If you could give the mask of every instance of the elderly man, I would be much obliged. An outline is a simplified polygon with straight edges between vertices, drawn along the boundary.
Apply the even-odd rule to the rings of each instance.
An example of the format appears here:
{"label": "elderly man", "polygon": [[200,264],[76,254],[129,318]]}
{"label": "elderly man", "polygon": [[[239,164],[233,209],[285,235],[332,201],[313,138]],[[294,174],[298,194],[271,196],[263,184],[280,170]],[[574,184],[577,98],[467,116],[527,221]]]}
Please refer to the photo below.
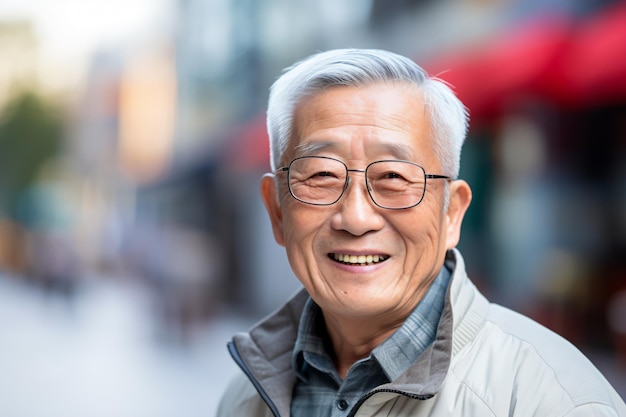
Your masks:
{"label": "elderly man", "polygon": [[341,416],[626,416],[626,405],[597,369],[573,345],[527,318],[485,300],[468,278],[461,254],[456,250],[463,218],[472,198],[468,183],[457,178],[468,117],[462,104],[444,83],[430,77],[411,60],[385,51],[349,49],[319,53],[293,66],[272,85],[267,116],[273,173],[262,178],[261,191],[277,243],[285,247],[291,267],[305,288],[283,307],[246,333],[235,336],[228,349],[244,373],[229,385],[217,415],[233,417],[258,416],[294,417]]}

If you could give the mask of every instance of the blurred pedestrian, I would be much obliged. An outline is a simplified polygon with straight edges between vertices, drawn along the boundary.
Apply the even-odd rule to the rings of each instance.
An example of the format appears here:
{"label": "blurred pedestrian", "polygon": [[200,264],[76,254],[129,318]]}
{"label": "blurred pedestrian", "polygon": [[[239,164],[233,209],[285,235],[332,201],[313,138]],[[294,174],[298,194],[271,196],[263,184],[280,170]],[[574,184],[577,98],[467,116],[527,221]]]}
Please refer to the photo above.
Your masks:
{"label": "blurred pedestrian", "polygon": [[470,185],[457,178],[468,121],[464,107],[446,84],[429,76],[411,60],[382,50],[348,50],[319,53],[290,68],[272,87],[267,111],[273,173],[262,178],[261,193],[270,217],[275,240],[286,249],[290,265],[305,288],[283,307],[246,333],[236,335],[229,344],[230,353],[244,371],[228,388],[218,410],[218,416],[481,416],[626,416],[626,404],[586,357],[564,339],[526,317],[489,302],[468,279],[462,255],[455,248],[459,240],[462,221],[471,200]]}

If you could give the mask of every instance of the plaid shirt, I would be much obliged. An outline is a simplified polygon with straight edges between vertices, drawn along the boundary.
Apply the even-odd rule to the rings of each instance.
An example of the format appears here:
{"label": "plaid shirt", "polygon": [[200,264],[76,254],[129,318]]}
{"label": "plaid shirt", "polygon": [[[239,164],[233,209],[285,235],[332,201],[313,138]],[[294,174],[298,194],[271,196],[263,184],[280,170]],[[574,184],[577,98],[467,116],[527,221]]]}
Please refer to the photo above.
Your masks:
{"label": "plaid shirt", "polygon": [[333,417],[346,416],[359,399],[379,385],[393,381],[407,370],[417,359],[422,352],[434,341],[438,324],[445,302],[445,296],[451,275],[447,268],[443,267],[440,273],[416,308],[399,329],[390,337],[372,351],[371,355],[353,364],[343,381],[335,368],[331,354],[332,347],[327,334],[321,309],[309,298],[302,314],[293,354],[293,365],[298,377],[294,389],[291,410],[291,417]]}

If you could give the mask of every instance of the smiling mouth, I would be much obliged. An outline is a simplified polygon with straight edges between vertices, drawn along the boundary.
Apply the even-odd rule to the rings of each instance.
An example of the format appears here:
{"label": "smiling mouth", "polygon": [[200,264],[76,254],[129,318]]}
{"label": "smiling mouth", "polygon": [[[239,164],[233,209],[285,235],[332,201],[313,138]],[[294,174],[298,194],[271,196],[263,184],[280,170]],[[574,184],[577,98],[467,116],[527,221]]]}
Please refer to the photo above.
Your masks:
{"label": "smiling mouth", "polygon": [[328,255],[332,259],[338,262],[348,265],[362,265],[360,266],[372,265],[383,262],[389,258],[389,256],[381,255],[352,255],[336,253],[332,253]]}

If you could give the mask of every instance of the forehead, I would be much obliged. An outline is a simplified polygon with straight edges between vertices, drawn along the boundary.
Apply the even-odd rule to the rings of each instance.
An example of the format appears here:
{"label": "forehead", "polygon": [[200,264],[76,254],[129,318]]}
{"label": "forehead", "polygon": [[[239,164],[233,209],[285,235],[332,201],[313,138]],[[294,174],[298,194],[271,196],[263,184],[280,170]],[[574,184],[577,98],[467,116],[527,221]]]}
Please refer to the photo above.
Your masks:
{"label": "forehead", "polygon": [[375,158],[381,154],[391,158],[415,160],[416,154],[422,154],[431,147],[430,136],[431,127],[421,91],[415,86],[407,83],[381,83],[361,87],[343,86],[332,87],[301,101],[297,107],[294,116],[294,135],[291,148],[291,156],[298,156],[328,152],[339,155],[348,154],[356,158],[358,153]]}

